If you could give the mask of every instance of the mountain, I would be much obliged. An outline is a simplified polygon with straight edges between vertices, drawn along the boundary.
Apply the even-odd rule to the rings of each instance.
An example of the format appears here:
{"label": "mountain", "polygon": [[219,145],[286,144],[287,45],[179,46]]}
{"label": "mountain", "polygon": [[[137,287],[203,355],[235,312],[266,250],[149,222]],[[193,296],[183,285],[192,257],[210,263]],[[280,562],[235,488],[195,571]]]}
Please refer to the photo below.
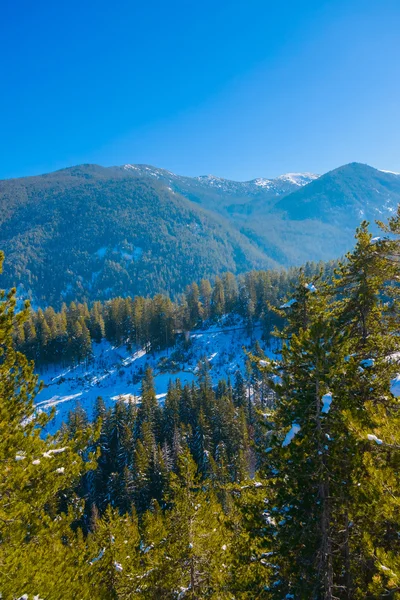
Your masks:
{"label": "mountain", "polygon": [[369,221],[373,231],[377,231],[376,220],[385,219],[395,211],[400,201],[400,175],[395,173],[380,171],[367,165],[356,163],[352,163],[340,167],[321,176],[313,179],[310,183],[276,199],[272,206],[259,200],[254,201],[245,215],[234,214],[236,228],[256,243],[261,250],[282,264],[300,264],[308,260],[328,260],[342,255],[352,247],[355,228],[365,219]]}
{"label": "mountain", "polygon": [[358,225],[361,218],[372,222],[378,219],[385,218],[388,213],[395,212],[400,201],[400,174],[377,170],[369,166],[356,163],[352,163],[336,169],[322,176],[314,181],[305,189],[299,189],[282,199],[275,205],[276,210],[285,211],[285,217],[290,220],[303,221],[307,219],[316,219],[324,223],[353,228]]}
{"label": "mountain", "polygon": [[213,176],[185,177],[147,165],[127,165],[111,167],[83,165],[40,176],[0,181],[0,247],[6,254],[5,285],[20,285],[19,296],[30,295],[35,304],[59,306],[63,301],[105,299],[111,296],[165,292],[174,295],[195,279],[208,278],[227,270],[237,273],[254,268],[298,265],[309,260],[328,260],[339,256],[352,247],[355,228],[364,217],[373,222],[392,213],[400,201],[400,176],[357,163],[351,163],[320,176],[309,173],[289,173],[274,179],[260,178],[245,182],[230,181]]}
{"label": "mountain", "polygon": [[22,284],[19,292],[21,296],[29,294],[36,304],[59,306],[62,301],[99,299],[120,294],[147,294],[161,291],[169,293],[179,292],[195,278],[210,277],[227,270],[235,272],[274,263],[243,235],[217,213],[212,214],[171,189],[163,182],[147,177],[135,177],[123,170],[105,168],[93,165],[84,165],[41,176],[10,180],[0,182],[0,247],[6,254],[5,286]]}

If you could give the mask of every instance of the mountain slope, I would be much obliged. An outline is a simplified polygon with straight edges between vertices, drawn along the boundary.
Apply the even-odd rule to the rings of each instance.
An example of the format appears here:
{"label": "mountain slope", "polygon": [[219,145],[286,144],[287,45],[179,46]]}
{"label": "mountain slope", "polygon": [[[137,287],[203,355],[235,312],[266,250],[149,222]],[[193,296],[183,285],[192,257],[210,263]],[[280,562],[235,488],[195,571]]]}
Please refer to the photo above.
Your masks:
{"label": "mountain slope", "polygon": [[83,165],[40,176],[0,181],[0,248],[6,252],[6,286],[21,284],[19,296],[30,295],[37,305],[59,304],[64,301],[105,299],[117,295],[153,294],[158,292],[179,293],[188,283],[229,270],[236,273],[255,268],[298,265],[310,260],[327,260],[338,257],[352,247],[355,227],[365,218],[374,223],[375,219],[384,219],[395,210],[400,199],[400,176],[357,163],[350,163],[321,176],[290,173],[274,179],[257,179],[247,182],[230,181],[212,176],[184,177],[146,165],[126,165],[106,168],[94,165]]}
{"label": "mountain slope", "polygon": [[[238,370],[245,376],[246,355],[242,348],[252,349],[256,339],[263,346],[265,354],[274,358],[277,352],[277,346],[266,346],[262,339],[262,329],[259,323],[255,325],[253,335],[249,337],[243,322],[239,317],[230,315],[228,326],[223,320],[191,333],[189,349],[179,337],[174,348],[147,354],[141,347],[130,351],[124,346],[115,346],[104,340],[99,344],[93,344],[93,359],[88,365],[83,363],[69,366],[54,365],[38,369],[38,373],[45,386],[37,397],[36,404],[39,410],[47,412],[54,408],[56,414],[46,430],[53,433],[67,420],[69,411],[74,410],[78,406],[85,409],[91,419],[96,398],[100,395],[107,406],[113,406],[119,398],[140,402],[141,390],[141,380],[147,367],[153,368],[156,394],[160,403],[164,402],[170,382],[179,378],[183,385],[195,382],[198,374],[198,363],[206,357],[209,361],[211,379],[215,385],[222,378],[234,380]],[[180,357],[179,366],[165,368],[165,361],[174,354]]]}
{"label": "mountain slope", "polygon": [[382,172],[367,165],[352,163],[338,168],[315,179],[308,184],[283,197],[277,197],[272,206],[256,200],[247,215],[243,216],[240,224],[236,218],[236,225],[240,231],[255,242],[261,250],[282,264],[300,264],[308,260],[327,260],[339,257],[351,248],[353,244],[355,228],[365,219],[370,221],[372,230],[377,230],[375,220],[380,219],[384,220],[395,211],[400,200],[400,176],[394,173]]}
{"label": "mountain slope", "polygon": [[47,175],[0,182],[0,246],[6,253],[5,285],[22,283],[26,291],[30,290],[35,301],[41,304],[59,304],[64,300],[106,298],[111,295],[146,294],[160,291],[178,292],[195,278],[210,277],[225,270],[238,271],[273,263],[220,216],[211,214],[170,189],[163,183],[92,165],[87,165],[60,171]]}
{"label": "mountain slope", "polygon": [[336,224],[340,226],[345,225],[353,228],[364,218],[370,221],[384,217],[389,213],[395,211],[400,200],[400,175],[377,170],[367,165],[352,163],[338,168],[320,177],[305,188],[296,191],[277,202],[274,209],[285,212],[286,219],[295,220],[316,219],[326,223]]}

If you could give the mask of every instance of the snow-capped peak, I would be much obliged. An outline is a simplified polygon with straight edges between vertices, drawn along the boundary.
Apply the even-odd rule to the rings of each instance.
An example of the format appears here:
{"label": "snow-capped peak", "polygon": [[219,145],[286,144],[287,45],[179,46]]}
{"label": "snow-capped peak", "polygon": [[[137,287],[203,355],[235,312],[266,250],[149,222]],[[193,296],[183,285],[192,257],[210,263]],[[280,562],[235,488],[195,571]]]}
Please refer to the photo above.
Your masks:
{"label": "snow-capped peak", "polygon": [[380,172],[396,175],[400,175],[400,173],[398,172],[391,171],[389,170],[385,170],[379,169]]}
{"label": "snow-capped peak", "polygon": [[300,187],[306,185],[320,176],[312,173],[307,172],[305,173],[286,173],[276,178],[281,181],[286,181],[291,183]]}
{"label": "snow-capped peak", "polygon": [[[225,191],[234,190],[248,186],[261,188],[265,190],[272,190],[276,187],[279,194],[283,184],[287,183],[299,187],[306,185],[320,176],[306,171],[305,173],[286,173],[274,179],[270,179],[261,177],[248,181],[243,182],[230,180],[210,174],[193,177],[192,180],[211,187],[215,187]],[[169,171],[146,165],[138,164],[124,164],[121,168],[127,171],[132,171],[145,176],[151,176],[158,179],[173,179],[178,181],[191,179],[187,177],[175,175]]]}

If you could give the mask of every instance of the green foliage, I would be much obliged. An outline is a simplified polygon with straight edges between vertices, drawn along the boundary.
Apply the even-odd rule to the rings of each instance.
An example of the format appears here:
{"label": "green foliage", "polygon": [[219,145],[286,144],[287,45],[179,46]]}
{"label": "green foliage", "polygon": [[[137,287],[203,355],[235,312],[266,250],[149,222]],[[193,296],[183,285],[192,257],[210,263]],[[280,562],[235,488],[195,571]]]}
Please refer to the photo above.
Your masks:
{"label": "green foliage", "polygon": [[[0,295],[0,591],[3,598],[88,599],[231,599],[370,600],[400,597],[400,501],[399,496],[400,441],[399,400],[390,384],[398,371],[399,335],[399,214],[384,227],[387,237],[373,240],[365,222],[356,232],[356,246],[330,277],[309,265],[298,274],[290,297],[288,273],[252,272],[237,280],[228,274],[211,285],[191,285],[179,303],[171,303],[166,297],[117,299],[102,305],[71,304],[60,311],[15,312],[15,290]],[[43,357],[44,348],[72,348],[63,360],[90,360],[91,341],[106,338],[155,348],[168,345],[177,329],[193,326],[227,311],[238,311],[251,333],[255,317],[275,326],[282,353],[276,361],[265,357],[260,344],[255,344],[244,377],[238,372],[234,383],[222,381],[213,389],[207,359],[199,363],[197,385],[170,384],[164,407],[158,406],[151,370],[144,373],[141,405],[119,401],[108,411],[100,398],[96,401],[94,425],[90,425],[84,411],[77,409],[57,436],[43,438],[44,416],[35,414],[34,399],[38,384],[31,362],[16,349],[26,345]]]}
{"label": "green foliage", "polygon": [[[38,387],[32,364],[20,353],[13,348],[13,327],[22,325],[27,315],[25,311],[16,315],[15,310],[16,301],[14,288],[7,294],[0,290],[0,522],[0,590],[4,598],[14,598],[26,593],[44,595],[55,586],[72,581],[75,576],[73,560],[68,542],[72,522],[82,514],[82,505],[72,490],[83,469],[83,461],[80,455],[81,435],[74,442],[61,434],[52,439],[43,440],[40,436],[41,428],[46,422],[46,418],[36,416],[33,402]],[[3,258],[0,254],[0,273]],[[62,572],[60,566],[65,561]]]}
{"label": "green foliage", "polygon": [[397,244],[391,240],[375,241],[368,231],[367,222],[357,230],[355,248],[337,270],[333,282],[328,284],[315,280],[312,287],[301,277],[292,299],[276,312],[286,315],[287,324],[277,335],[282,339],[282,359],[276,362],[264,361],[277,397],[275,411],[266,414],[269,431],[263,471],[272,483],[271,492],[273,508],[266,513],[269,534],[266,539],[276,552],[276,564],[280,567],[270,588],[271,598],[293,597],[322,599],[396,597],[399,573],[396,561],[400,516],[398,511],[399,401],[391,392],[391,380],[399,370],[395,358],[399,348],[398,334],[399,314],[390,296],[397,287],[399,268],[396,260]]}

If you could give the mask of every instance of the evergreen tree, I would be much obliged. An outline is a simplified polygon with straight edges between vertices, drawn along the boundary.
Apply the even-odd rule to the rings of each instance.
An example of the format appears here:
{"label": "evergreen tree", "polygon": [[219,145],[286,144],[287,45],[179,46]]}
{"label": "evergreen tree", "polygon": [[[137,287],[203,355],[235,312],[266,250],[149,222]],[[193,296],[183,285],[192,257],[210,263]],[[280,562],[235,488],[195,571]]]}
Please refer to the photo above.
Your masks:
{"label": "evergreen tree", "polygon": [[109,507],[102,519],[95,520],[94,531],[89,537],[87,555],[90,556],[88,572],[87,576],[92,588],[92,598],[99,600],[109,600],[113,599],[124,600],[141,598],[137,583],[140,579],[141,570],[140,565],[140,554],[139,549],[140,537],[137,518],[135,514],[121,516]]}
{"label": "evergreen tree", "polygon": [[195,282],[188,288],[186,295],[188,310],[189,323],[188,324],[190,330],[199,322],[202,312],[202,307],[200,301],[200,293],[199,288]]}
{"label": "evergreen tree", "polygon": [[273,509],[266,512],[265,517],[270,533],[269,539],[276,553],[275,563],[280,567],[270,588],[272,598],[281,598],[285,593],[294,597],[331,600],[335,597],[334,584],[333,546],[335,535],[334,507],[332,501],[341,491],[342,481],[338,480],[336,467],[344,436],[341,408],[334,394],[335,404],[330,411],[331,392],[335,387],[335,378],[341,373],[340,366],[344,360],[344,349],[341,338],[341,331],[335,328],[330,317],[326,294],[315,289],[304,294],[304,282],[300,281],[295,297],[302,298],[302,308],[288,312],[288,325],[282,333],[282,358],[277,368],[271,361],[269,366],[282,381],[274,386],[278,394],[276,409],[273,415],[273,430],[265,460],[265,476],[272,479]]}
{"label": "evergreen tree", "polygon": [[240,371],[238,370],[235,375],[235,383],[233,391],[233,398],[234,402],[237,407],[245,407],[247,403],[246,386],[242,375]]}
{"label": "evergreen tree", "polygon": [[202,317],[204,321],[210,318],[212,290],[211,285],[209,281],[203,278],[200,283],[200,295],[202,310]]}
{"label": "evergreen tree", "polygon": [[142,380],[142,388],[141,401],[138,412],[137,424],[138,428],[138,433],[139,437],[143,423],[148,423],[154,435],[159,435],[161,428],[161,413],[155,392],[153,374],[151,368],[148,367]]}
{"label": "evergreen tree", "polygon": [[[37,417],[34,406],[34,400],[38,387],[32,364],[20,353],[13,348],[13,330],[15,321],[19,326],[27,317],[27,308],[21,313],[15,314],[16,298],[14,288],[8,294],[0,290],[0,462],[2,466],[0,474],[0,590],[5,598],[13,598],[28,594],[46,596],[48,588],[53,591],[47,597],[57,597],[53,589],[73,575],[68,568],[60,583],[53,578],[59,571],[57,565],[69,551],[61,542],[61,536],[68,532],[71,521],[80,514],[81,507],[69,493],[82,470],[82,461],[74,451],[72,442],[65,439],[41,439],[40,432],[46,420],[43,416]],[[0,272],[4,256],[0,253]]]}
{"label": "evergreen tree", "polygon": [[225,311],[225,296],[223,284],[220,278],[216,276],[214,286],[211,299],[211,316],[215,318],[221,317]]}
{"label": "evergreen tree", "polygon": [[[340,387],[340,393],[346,401],[346,425],[356,438],[351,461],[347,456],[345,462],[355,485],[349,485],[342,502],[342,521],[346,536],[341,546],[347,569],[347,576],[344,583],[349,595],[363,595],[370,586],[370,596],[389,594],[396,588],[395,580],[400,574],[393,562],[392,577],[387,577],[382,566],[390,568],[381,561],[385,556],[390,564],[390,554],[396,552],[399,540],[393,533],[400,523],[400,516],[394,508],[393,497],[397,488],[396,484],[399,455],[397,449],[400,445],[400,436],[394,434],[399,424],[399,400],[391,393],[391,379],[398,373],[398,366],[393,359],[399,349],[398,332],[399,314],[395,299],[390,296],[399,274],[398,262],[392,260],[398,243],[391,240],[374,241],[368,230],[367,223],[363,223],[357,232],[355,249],[337,271],[334,284],[339,296],[335,312],[338,326],[345,328],[348,334],[347,376]],[[385,445],[390,448],[389,453],[384,450]]]}
{"label": "evergreen tree", "polygon": [[221,600],[231,598],[227,583],[233,542],[221,507],[212,493],[201,488],[196,471],[195,463],[191,457],[190,452],[186,449],[179,458],[178,474],[171,477],[169,501],[171,508],[166,514],[166,530],[165,555],[170,557],[164,577],[168,584],[169,589],[185,591],[185,597],[196,599],[209,597]]}
{"label": "evergreen tree", "polygon": [[[397,444],[393,426],[398,418],[398,400],[391,394],[390,382],[397,369],[390,357],[398,347],[397,336],[392,335],[393,311],[385,297],[387,284],[396,277],[393,262],[387,260],[382,246],[376,247],[364,223],[357,233],[356,248],[339,268],[333,286],[310,285],[301,277],[293,298],[281,307],[289,322],[280,336],[283,342],[281,362],[263,361],[273,378],[269,381],[277,393],[276,411],[269,415],[270,428],[264,462],[265,475],[274,483],[271,489],[273,509],[267,512],[266,517],[280,572],[270,589],[272,597],[281,598],[283,593],[326,600],[381,597],[397,593],[395,549],[397,542],[391,532],[397,529],[399,521],[392,500],[396,490]],[[390,454],[378,451],[386,445],[392,448]],[[382,441],[384,430],[391,441]]]}

